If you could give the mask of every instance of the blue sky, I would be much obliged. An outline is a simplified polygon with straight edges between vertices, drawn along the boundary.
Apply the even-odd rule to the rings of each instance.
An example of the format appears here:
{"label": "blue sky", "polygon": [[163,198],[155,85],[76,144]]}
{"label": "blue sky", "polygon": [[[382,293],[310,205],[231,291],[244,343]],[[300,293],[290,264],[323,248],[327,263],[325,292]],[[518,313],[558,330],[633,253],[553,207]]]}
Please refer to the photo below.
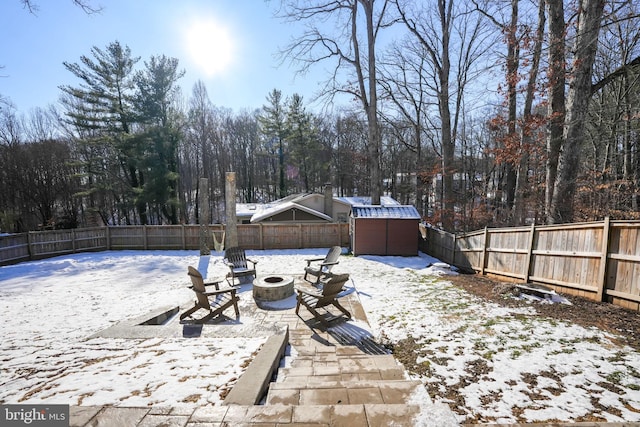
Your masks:
{"label": "blue sky", "polygon": [[78,84],[78,80],[64,68],[63,61],[79,63],[81,54],[89,56],[92,46],[103,48],[115,40],[130,47],[133,56],[141,56],[140,65],[152,55],[165,55],[179,59],[180,67],[187,72],[180,82],[185,97],[189,97],[196,80],[203,80],[213,105],[231,108],[235,110],[259,108],[266,103],[265,97],[274,88],[281,90],[286,97],[299,92],[308,104],[326,77],[318,73],[294,78],[294,70],[285,65],[278,67],[279,60],[274,56],[299,30],[272,17],[275,4],[256,0],[93,0],[93,4],[104,6],[99,14],[87,15],[70,0],[34,0],[39,9],[35,17],[23,8],[20,0],[1,0],[0,5],[0,66],[0,94],[13,102],[19,111],[25,113],[34,108],[56,103],[60,94],[59,85]]}

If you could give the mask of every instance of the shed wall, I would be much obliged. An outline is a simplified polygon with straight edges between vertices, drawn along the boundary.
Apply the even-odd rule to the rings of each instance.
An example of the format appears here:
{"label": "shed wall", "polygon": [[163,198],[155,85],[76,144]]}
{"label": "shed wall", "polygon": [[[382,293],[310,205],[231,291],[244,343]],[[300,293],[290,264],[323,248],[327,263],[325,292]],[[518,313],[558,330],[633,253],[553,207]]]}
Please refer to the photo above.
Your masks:
{"label": "shed wall", "polygon": [[405,256],[416,256],[418,253],[418,220],[412,219],[361,218],[352,218],[352,252],[356,255],[382,255]]}

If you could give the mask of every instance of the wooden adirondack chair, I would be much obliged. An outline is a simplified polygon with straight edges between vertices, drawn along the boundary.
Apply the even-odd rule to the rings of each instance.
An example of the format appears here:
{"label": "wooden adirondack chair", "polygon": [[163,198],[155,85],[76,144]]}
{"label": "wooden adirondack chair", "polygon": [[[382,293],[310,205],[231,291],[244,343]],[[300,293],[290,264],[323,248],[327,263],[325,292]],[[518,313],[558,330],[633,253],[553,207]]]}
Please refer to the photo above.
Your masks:
{"label": "wooden adirondack chair", "polygon": [[234,286],[235,280],[237,278],[241,278],[249,276],[256,277],[256,271],[255,267],[257,262],[250,259],[246,258],[245,250],[239,247],[233,247],[225,250],[223,261],[230,269],[230,271],[227,275],[227,280],[231,286]]}
{"label": "wooden adirondack chair", "polygon": [[[314,318],[321,322],[323,325],[328,326],[330,321],[340,318],[342,316],[336,316],[325,309],[330,306],[334,306],[339,310],[348,318],[352,317],[350,312],[340,304],[338,300],[345,284],[349,278],[349,274],[341,274],[335,275],[329,274],[329,280],[322,283],[322,290],[312,289],[297,288],[297,297],[296,314],[299,314],[300,305],[303,305],[313,314]],[[326,310],[325,316],[317,310],[323,308]]]}
{"label": "wooden adirondack chair", "polygon": [[[342,249],[340,246],[333,246],[324,258],[306,259],[307,265],[304,269],[305,272],[304,279],[305,280],[315,285],[319,284],[322,278],[330,274],[332,268],[339,263],[338,259],[341,253]],[[313,280],[308,280],[309,275],[316,278]]]}
{"label": "wooden adirondack chair", "polygon": [[240,300],[236,294],[236,288],[231,288],[219,289],[219,282],[214,282],[206,286],[214,286],[215,290],[208,291],[205,286],[204,279],[198,270],[191,266],[188,266],[188,274],[191,278],[192,284],[191,288],[196,294],[195,306],[187,310],[179,317],[181,321],[190,316],[197,311],[201,309],[207,310],[210,312],[203,317],[198,319],[192,319],[197,323],[205,323],[207,321],[223,314],[226,309],[232,306],[235,308],[236,320],[239,316],[238,301]]}

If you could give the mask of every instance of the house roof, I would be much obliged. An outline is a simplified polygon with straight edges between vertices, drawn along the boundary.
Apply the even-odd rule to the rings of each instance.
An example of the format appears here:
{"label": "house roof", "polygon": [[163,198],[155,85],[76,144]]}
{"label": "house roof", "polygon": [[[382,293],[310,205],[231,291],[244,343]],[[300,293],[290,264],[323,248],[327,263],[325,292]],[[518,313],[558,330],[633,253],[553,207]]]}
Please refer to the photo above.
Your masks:
{"label": "house roof", "polygon": [[[305,194],[301,195],[292,201],[299,203],[309,199],[313,199],[320,198],[324,200],[324,194],[316,193],[312,193],[308,194]],[[346,199],[341,197],[336,197],[334,196],[332,201],[337,202],[348,206],[352,205],[347,201],[343,199]]]}
{"label": "house roof", "polygon": [[[250,223],[256,223],[277,214],[293,208],[298,209],[315,216],[323,220],[332,221],[332,218],[320,211],[304,206],[306,200],[320,197],[324,198],[324,194],[316,193],[299,193],[282,198],[269,203],[261,204],[263,203],[236,204],[236,216],[245,218],[250,217]],[[351,197],[333,197],[333,201],[347,206],[388,207],[395,207],[402,206],[399,202],[388,196],[381,196],[381,206],[371,206],[371,197],[364,197],[355,196]],[[415,208],[409,206],[415,210],[415,215],[420,218]]]}
{"label": "house roof", "polygon": [[282,203],[278,203],[277,205],[266,207],[260,211],[255,213],[251,218],[251,223],[259,222],[267,218],[290,209],[298,209],[302,211],[306,212],[319,218],[328,221],[332,221],[331,217],[325,214],[309,208],[305,206],[292,202],[286,202]]}
{"label": "house roof", "polygon": [[421,217],[416,208],[411,205],[399,205],[385,206],[359,205],[357,206],[353,206],[351,215],[355,218],[375,218],[398,219],[413,219],[420,220]]}
{"label": "house roof", "polygon": [[262,205],[255,203],[236,203],[236,216],[249,217],[253,215],[258,211],[262,210]]}
{"label": "house roof", "polygon": [[[348,197],[336,197],[335,200],[340,200],[352,206],[359,205],[366,205],[371,206],[371,197],[359,196],[352,196]],[[395,205],[400,205],[400,203],[391,197],[387,196],[382,196],[380,199],[380,204],[384,206]]]}

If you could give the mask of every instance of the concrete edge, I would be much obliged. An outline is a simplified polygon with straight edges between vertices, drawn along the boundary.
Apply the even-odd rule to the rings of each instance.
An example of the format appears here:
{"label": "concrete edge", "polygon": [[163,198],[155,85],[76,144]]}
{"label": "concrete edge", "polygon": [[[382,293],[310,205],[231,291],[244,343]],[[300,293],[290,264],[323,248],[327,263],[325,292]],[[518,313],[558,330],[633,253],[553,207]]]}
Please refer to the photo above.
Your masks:
{"label": "concrete edge", "polygon": [[256,356],[252,361],[223,401],[222,405],[255,405],[259,403],[268,390],[269,384],[274,372],[277,370],[280,363],[280,359],[284,356],[285,350],[289,342],[289,331],[288,326],[283,334],[274,335],[269,337]]}
{"label": "concrete edge", "polygon": [[123,320],[107,328],[97,332],[87,337],[88,339],[97,338],[118,338],[129,335],[131,330],[138,330],[142,331],[159,326],[179,313],[182,307],[178,305],[167,305],[153,310],[145,314]]}

